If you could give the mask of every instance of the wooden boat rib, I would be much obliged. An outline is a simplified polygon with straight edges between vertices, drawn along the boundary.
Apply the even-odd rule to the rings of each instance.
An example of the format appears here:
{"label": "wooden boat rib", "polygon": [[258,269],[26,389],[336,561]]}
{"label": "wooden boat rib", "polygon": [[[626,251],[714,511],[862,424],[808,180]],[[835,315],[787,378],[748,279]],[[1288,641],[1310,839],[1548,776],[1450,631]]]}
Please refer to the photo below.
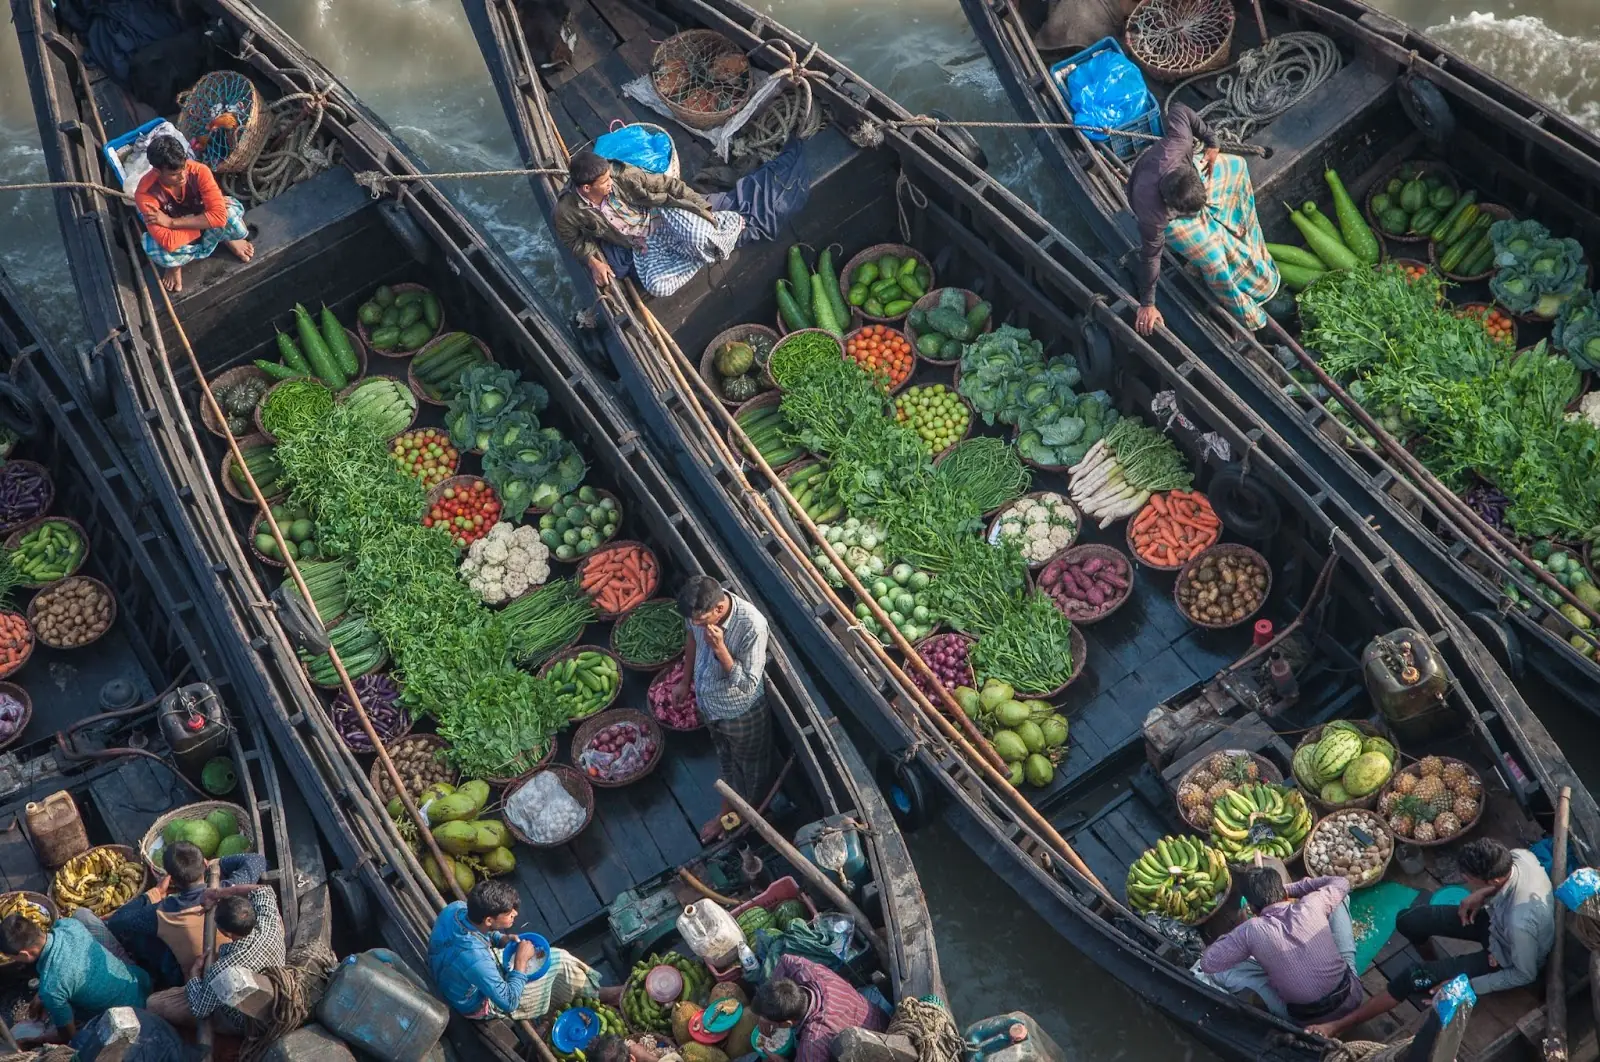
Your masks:
{"label": "wooden boat rib", "polygon": [[[218,19],[241,66],[268,98],[315,88],[329,104],[321,119],[342,163],[247,211],[258,253],[248,270],[209,261],[185,269],[185,289],[172,303],[206,376],[260,356],[273,344],[271,322],[297,301],[323,301],[347,320],[380,282],[422,281],[493,350],[497,361],[544,383],[553,398],[547,418],[575,440],[622,504],[633,535],[648,538],[664,567],[663,592],[686,573],[709,572],[738,590],[740,577],[700,517],[680,495],[619,402],[583,362],[503,255],[426,180],[400,184],[394,198],[376,203],[354,179],[356,170],[416,176],[421,172],[387,126],[250,4],[226,2],[186,7],[188,16]],[[256,668],[277,694],[274,734],[318,809],[339,859],[375,900],[391,945],[425,969],[425,942],[441,898],[399,836],[359,763],[336,734],[279,624],[257,607],[268,585],[239,545],[245,516],[221,497],[211,477],[220,455],[214,442],[196,432],[197,382],[140,252],[132,212],[97,196],[70,192],[58,196],[64,231],[104,236],[67,241],[90,329],[113,334],[109,386],[114,406],[129,422],[162,502],[198,544],[195,562],[213,582],[230,628],[253,649]],[[613,969],[630,957],[604,946],[608,908],[621,894],[671,885],[680,866],[728,858],[728,844],[703,852],[693,832],[716,809],[716,762],[704,735],[673,735],[661,770],[626,789],[599,791],[595,824],[570,845],[537,851],[519,847],[516,875],[528,928]],[[870,902],[889,949],[879,960],[888,995],[942,993],[930,919],[902,838],[862,759],[776,636],[766,688],[794,766],[774,820],[788,828],[813,818],[859,823],[874,885]],[[18,17],[53,174],[100,172],[94,156],[105,140],[136,123],[126,94],[102,79],[85,86],[46,10],[27,0]],[[513,1030],[474,1022],[482,1036],[457,1041],[460,1048],[511,1057],[518,1050]],[[55,134],[66,114],[76,117],[82,137]]]}
{"label": "wooden boat rib", "polygon": [[[881,149],[860,149],[828,129],[806,145],[816,156],[810,201],[777,244],[742,247],[726,266],[710,266],[685,292],[646,301],[613,291],[601,302],[602,335],[617,373],[650,429],[679,454],[679,472],[716,521],[814,669],[880,744],[882,777],[907,822],[941,811],[972,849],[1071,943],[1227,1057],[1280,1060],[1320,1058],[1321,1043],[1193,979],[1186,956],[1122,906],[1120,884],[1131,858],[1177,825],[1170,792],[1174,773],[1215,748],[1241,745],[1286,758],[1284,738],[1318,722],[1371,710],[1353,673],[1369,636],[1408,624],[1436,639],[1454,681],[1449,730],[1488,775],[1506,751],[1538,784],[1532,793],[1506,784],[1496,804],[1518,808],[1495,836],[1536,835],[1551,818],[1553,794],[1566,785],[1578,791],[1573,835],[1592,845],[1600,818],[1560,751],[1472,632],[1342,499],[1200,359],[1169,335],[1140,339],[1127,323],[1131,307],[1105,271],[933,133],[888,131]],[[1027,327],[1054,351],[1078,352],[1091,386],[1110,386],[1124,411],[1146,417],[1157,394],[1169,393],[1180,416],[1170,433],[1200,471],[1200,488],[1227,463],[1203,452],[1205,431],[1225,438],[1282,517],[1268,541],[1254,541],[1276,565],[1272,612],[1314,644],[1295,704],[1275,706],[1236,686],[1261,661],[1238,630],[1209,642],[1172,626],[1161,597],[1171,586],[1141,571],[1132,607],[1089,630],[1086,671],[1058,704],[1072,721],[1072,746],[1050,787],[1024,790],[1027,808],[969,757],[895,670],[868,647],[851,610],[817,575],[801,525],[760,470],[722,443],[729,424],[685,357],[731,324],[772,319],[771,278],[789,241],[819,246],[848,232],[843,258],[877,242],[905,242],[930,257],[940,282],[976,290],[995,303],[994,319]],[[500,0],[467,0],[467,7],[527,166],[550,168],[616,118],[660,123],[682,149],[692,138],[668,120],[640,114],[616,92],[617,63],[636,63],[635,35],[713,27],[769,71],[780,64],[768,41],[783,41],[815,73],[814,90],[847,133],[867,119],[894,121],[908,115],[808,42],[733,2],[593,3],[574,8],[581,37],[573,70],[541,74],[513,4]],[[1148,747],[1142,725],[1152,707],[1167,711],[1217,696],[1221,733],[1170,758]],[[1516,1022],[1536,1004],[1530,994],[1512,993],[1478,1009],[1467,1057],[1496,1059],[1517,1046]],[[559,183],[535,178],[534,191],[547,215]],[[587,270],[571,262],[573,282],[588,293]],[[1041,474],[1034,485],[1059,489],[1060,479]],[[1439,880],[1425,871],[1414,886],[1433,889]],[[945,379],[923,368],[914,380]]]}
{"label": "wooden boat rib", "polygon": [[[1504,202],[1594,246],[1600,221],[1589,204],[1600,173],[1600,138],[1360,0],[1276,0],[1263,5],[1270,33],[1307,29],[1332,37],[1344,62],[1340,72],[1291,110],[1246,140],[1273,149],[1273,158],[1249,160],[1259,203],[1298,202],[1325,192],[1319,177],[1324,163],[1338,168],[1359,203],[1373,183],[1406,160],[1434,152],[1397,102],[1407,77],[1415,77],[1440,92],[1455,120],[1449,148],[1438,154],[1490,202]],[[1262,342],[1238,328],[1204,287],[1169,257],[1159,290],[1167,325],[1284,436],[1303,440],[1306,457],[1333,490],[1381,513],[1389,542],[1459,610],[1518,677],[1525,652],[1544,678],[1591,711],[1600,667],[1569,643],[1592,637],[1554,608],[1502,609],[1508,585],[1535,602],[1548,583],[1537,579],[1524,542],[1503,535],[1482,520],[1336,385],[1331,396],[1360,420],[1371,442],[1342,428],[1324,400],[1301,386],[1288,370],[1311,369],[1315,357],[1289,341],[1295,358],[1287,364],[1267,348],[1286,339],[1277,333]],[[1071,120],[1032,37],[1047,8],[1041,1],[1015,0],[992,4],[963,0],[963,7],[1023,118],[1052,124]],[[1075,132],[1047,128],[1033,134],[1050,167],[1058,170],[1071,204],[1113,255],[1127,256],[1137,239],[1125,198],[1126,165]],[[1248,5],[1238,5],[1233,59],[1260,42]],[[1266,210],[1261,218],[1269,239],[1298,242],[1282,211]],[[1389,254],[1426,254],[1426,244],[1391,244]],[[1469,285],[1457,299],[1479,299],[1482,283]],[[1171,85],[1151,82],[1163,99]],[[1183,95],[1193,105],[1211,98],[1207,96]]]}

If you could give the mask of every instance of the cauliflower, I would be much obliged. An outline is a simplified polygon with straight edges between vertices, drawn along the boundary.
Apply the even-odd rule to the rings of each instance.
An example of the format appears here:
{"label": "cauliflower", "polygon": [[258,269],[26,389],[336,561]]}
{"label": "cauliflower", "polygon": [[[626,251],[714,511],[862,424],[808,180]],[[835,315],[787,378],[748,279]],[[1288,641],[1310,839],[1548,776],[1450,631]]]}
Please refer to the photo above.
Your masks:
{"label": "cauliflower", "polygon": [[1065,525],[1055,525],[1050,528],[1048,540],[1053,551],[1058,551],[1067,547],[1073,540],[1073,528]]}
{"label": "cauliflower", "polygon": [[481,558],[485,563],[491,565],[504,565],[509,555],[504,538],[495,538],[492,533],[487,540],[487,544]]}
{"label": "cauliflower", "polygon": [[1600,427],[1600,392],[1591,391],[1585,394],[1580,401],[1578,411],[1574,414],[1569,415],[1569,419],[1576,419],[1579,415],[1597,427]]}
{"label": "cauliflower", "polygon": [[485,536],[472,543],[460,568],[460,575],[485,604],[499,604],[513,599],[546,582],[549,577],[549,549],[540,539],[537,529],[530,527],[513,528],[509,522],[499,522]]}
{"label": "cauliflower", "polygon": [[1003,537],[1011,538],[1019,536],[1022,532],[1022,523],[1008,519],[1003,521],[1000,526],[1000,532]]}
{"label": "cauliflower", "polygon": [[1051,528],[1048,523],[1030,523],[1026,529],[1025,536],[1028,541],[1048,540]]}

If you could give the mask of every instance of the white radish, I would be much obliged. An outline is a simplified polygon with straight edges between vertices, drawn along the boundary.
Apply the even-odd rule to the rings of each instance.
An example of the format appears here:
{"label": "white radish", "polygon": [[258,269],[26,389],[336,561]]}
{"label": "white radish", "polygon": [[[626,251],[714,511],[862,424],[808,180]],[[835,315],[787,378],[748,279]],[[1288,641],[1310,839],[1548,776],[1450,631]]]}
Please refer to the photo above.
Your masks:
{"label": "white radish", "polygon": [[1133,487],[1127,485],[1123,485],[1115,489],[1109,488],[1096,495],[1086,504],[1095,515],[1104,515],[1137,493]]}
{"label": "white radish", "polygon": [[1082,499],[1083,504],[1089,505],[1110,495],[1117,494],[1128,486],[1119,472],[1103,481],[1086,491]]}
{"label": "white radish", "polygon": [[1133,515],[1149,501],[1149,491],[1138,491],[1124,500],[1117,503],[1108,509],[1104,514],[1098,526],[1102,530],[1108,527],[1117,520]]}
{"label": "white radish", "polygon": [[1078,476],[1088,471],[1100,462],[1108,448],[1102,437],[1087,451],[1083,459],[1078,463],[1068,469],[1069,476]]}
{"label": "white radish", "polygon": [[1113,459],[1104,463],[1073,484],[1074,496],[1087,496],[1093,493],[1102,485],[1112,478],[1121,479],[1122,465]]}

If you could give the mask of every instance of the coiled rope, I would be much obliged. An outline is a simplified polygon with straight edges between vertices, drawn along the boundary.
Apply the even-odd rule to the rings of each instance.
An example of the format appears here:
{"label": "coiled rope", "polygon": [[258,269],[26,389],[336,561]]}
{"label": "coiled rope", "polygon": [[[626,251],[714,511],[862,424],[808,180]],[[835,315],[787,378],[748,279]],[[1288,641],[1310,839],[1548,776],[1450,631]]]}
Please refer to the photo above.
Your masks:
{"label": "coiled rope", "polygon": [[1200,108],[1198,112],[1218,133],[1241,142],[1298,104],[1341,68],[1342,61],[1333,39],[1312,31],[1286,32],[1243,54],[1236,62],[1217,71],[1200,74],[1180,82],[1168,97],[1168,106],[1186,86],[1215,77],[1220,97]]}
{"label": "coiled rope", "polygon": [[247,209],[271,200],[292,186],[334,166],[338,162],[339,146],[331,137],[318,138],[323,118],[331,109],[335,117],[345,120],[342,109],[330,101],[331,87],[319,90],[291,93],[272,102],[267,109],[266,118],[271,124],[266,146],[244,173],[223,175],[220,183],[225,191],[241,201]]}
{"label": "coiled rope", "polygon": [[807,65],[819,50],[814,42],[803,55],[798,55],[786,40],[767,40],[763,47],[775,54],[784,64],[771,77],[789,82],[775,99],[736,133],[730,141],[730,155],[735,158],[754,158],[764,162],[774,159],[792,136],[808,139],[821,130],[825,120],[824,109],[815,102],[812,81],[826,81],[825,72],[808,69]]}
{"label": "coiled rope", "polygon": [[903,1035],[909,1038],[917,1051],[919,1062],[959,1062],[964,1053],[962,1039],[949,1011],[932,997],[924,999],[904,997],[898,1003],[887,1030],[888,1035]]}

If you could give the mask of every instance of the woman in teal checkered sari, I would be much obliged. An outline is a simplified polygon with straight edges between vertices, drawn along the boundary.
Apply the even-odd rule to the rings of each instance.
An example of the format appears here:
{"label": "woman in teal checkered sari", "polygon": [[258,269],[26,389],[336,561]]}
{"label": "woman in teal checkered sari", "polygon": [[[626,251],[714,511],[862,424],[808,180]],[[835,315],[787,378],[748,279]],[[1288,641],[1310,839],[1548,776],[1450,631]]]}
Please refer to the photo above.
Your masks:
{"label": "woman in teal checkered sari", "polygon": [[1221,154],[1211,164],[1206,182],[1207,204],[1197,215],[1173,217],[1166,227],[1166,245],[1197,270],[1209,288],[1241,324],[1252,331],[1266,326],[1268,318],[1263,306],[1276,295],[1282,279],[1267,249],[1256,212],[1256,204],[1245,159],[1237,156]]}

